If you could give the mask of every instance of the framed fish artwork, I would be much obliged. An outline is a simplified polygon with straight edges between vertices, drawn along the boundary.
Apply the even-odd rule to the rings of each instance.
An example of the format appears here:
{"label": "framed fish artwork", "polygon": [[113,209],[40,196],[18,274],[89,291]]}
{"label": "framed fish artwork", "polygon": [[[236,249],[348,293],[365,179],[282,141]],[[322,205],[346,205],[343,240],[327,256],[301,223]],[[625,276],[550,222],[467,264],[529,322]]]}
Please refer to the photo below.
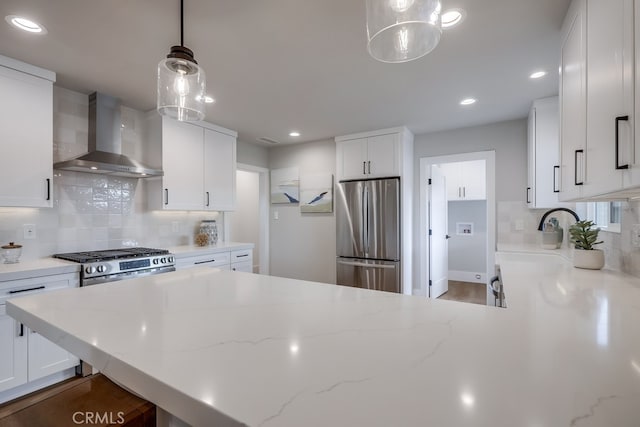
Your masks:
{"label": "framed fish artwork", "polygon": [[299,192],[299,172],[298,167],[292,167],[288,168],[276,169],[271,170],[271,204],[298,204],[300,199]]}

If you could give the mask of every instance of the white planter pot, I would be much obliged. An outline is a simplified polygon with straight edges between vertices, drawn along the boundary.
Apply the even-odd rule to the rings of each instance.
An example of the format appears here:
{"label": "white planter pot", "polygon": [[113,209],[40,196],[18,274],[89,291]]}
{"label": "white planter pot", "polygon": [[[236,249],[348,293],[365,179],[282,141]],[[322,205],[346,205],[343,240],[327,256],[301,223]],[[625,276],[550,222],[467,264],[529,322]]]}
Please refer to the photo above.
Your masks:
{"label": "white planter pot", "polygon": [[576,249],[574,252],[573,261],[574,267],[588,269],[598,270],[603,268],[605,263],[604,254],[603,250],[596,249],[592,250],[588,250]]}

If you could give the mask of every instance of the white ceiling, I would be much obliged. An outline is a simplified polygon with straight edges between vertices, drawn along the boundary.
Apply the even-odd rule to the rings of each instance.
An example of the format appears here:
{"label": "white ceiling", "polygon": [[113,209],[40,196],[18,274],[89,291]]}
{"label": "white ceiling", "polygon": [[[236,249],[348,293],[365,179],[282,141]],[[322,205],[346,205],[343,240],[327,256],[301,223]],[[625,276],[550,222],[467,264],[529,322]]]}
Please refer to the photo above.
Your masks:
{"label": "white ceiling", "polygon": [[[208,106],[206,120],[239,132],[239,139],[254,143],[260,136],[284,142],[319,140],[356,132],[405,125],[417,134],[525,117],[532,100],[557,94],[560,25],[571,0],[443,0],[443,8],[462,7],[468,12],[461,26],[445,31],[439,45],[429,56],[404,64],[384,64],[371,59],[366,50],[365,0],[185,0],[185,42],[207,73],[207,91],[218,101]],[[156,65],[179,40],[179,0],[1,0],[0,19],[9,14],[23,15],[46,25],[48,35],[27,34],[0,21],[0,54],[56,71],[60,86],[86,93],[98,91],[122,98],[124,104],[145,111],[156,107]],[[536,82],[528,78],[530,72],[545,68],[550,75]],[[468,95],[479,99],[472,107],[462,107],[457,103]],[[303,133],[299,139],[287,136],[293,128]]]}

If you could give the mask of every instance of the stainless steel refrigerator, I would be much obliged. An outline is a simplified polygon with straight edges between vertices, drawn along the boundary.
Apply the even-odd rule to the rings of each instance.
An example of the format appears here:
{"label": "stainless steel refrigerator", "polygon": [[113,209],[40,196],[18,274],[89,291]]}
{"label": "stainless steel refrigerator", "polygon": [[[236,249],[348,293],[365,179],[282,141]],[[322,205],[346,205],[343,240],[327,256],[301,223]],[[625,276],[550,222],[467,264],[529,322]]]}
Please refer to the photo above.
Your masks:
{"label": "stainless steel refrigerator", "polygon": [[400,238],[400,178],[388,178],[357,181],[343,181],[338,184],[336,201],[337,259],[337,284],[355,287],[401,293]]}

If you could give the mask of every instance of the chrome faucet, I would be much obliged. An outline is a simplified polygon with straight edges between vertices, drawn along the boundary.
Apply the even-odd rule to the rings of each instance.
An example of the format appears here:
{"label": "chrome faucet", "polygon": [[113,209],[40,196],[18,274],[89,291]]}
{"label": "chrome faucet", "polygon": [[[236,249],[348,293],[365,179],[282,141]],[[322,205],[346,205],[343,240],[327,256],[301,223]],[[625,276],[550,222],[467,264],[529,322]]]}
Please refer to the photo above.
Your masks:
{"label": "chrome faucet", "polygon": [[571,214],[575,217],[576,221],[580,221],[580,219],[576,212],[570,209],[566,208],[555,208],[545,212],[540,221],[538,228],[539,231],[542,231],[544,223],[548,215],[554,212],[559,211],[563,211],[567,212]]}

